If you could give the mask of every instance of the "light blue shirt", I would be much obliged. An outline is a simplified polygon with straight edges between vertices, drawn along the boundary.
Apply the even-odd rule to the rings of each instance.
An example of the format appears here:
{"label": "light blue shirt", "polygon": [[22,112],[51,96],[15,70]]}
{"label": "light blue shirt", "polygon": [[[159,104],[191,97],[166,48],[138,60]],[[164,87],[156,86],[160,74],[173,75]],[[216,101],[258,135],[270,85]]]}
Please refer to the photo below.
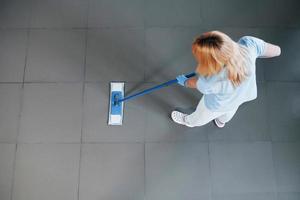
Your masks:
{"label": "light blue shirt", "polygon": [[243,103],[249,101],[256,99],[257,95],[256,74],[256,68],[255,64],[256,58],[260,56],[264,53],[265,49],[265,42],[262,40],[254,37],[248,36],[243,36],[238,42],[239,45],[243,45],[247,47],[247,56],[249,56],[246,66],[247,70],[247,77],[241,84],[237,86],[233,86],[232,82],[228,79],[226,67],[221,70],[218,74],[208,77],[198,75],[197,88],[203,94],[204,102],[207,108],[212,111],[222,112],[226,111],[230,111],[235,109]]}

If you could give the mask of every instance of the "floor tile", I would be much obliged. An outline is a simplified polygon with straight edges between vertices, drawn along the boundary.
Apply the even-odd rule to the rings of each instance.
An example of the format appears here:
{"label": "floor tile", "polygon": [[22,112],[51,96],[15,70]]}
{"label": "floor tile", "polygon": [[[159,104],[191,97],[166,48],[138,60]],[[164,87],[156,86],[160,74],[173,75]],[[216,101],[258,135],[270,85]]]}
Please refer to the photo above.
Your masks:
{"label": "floor tile", "polygon": [[144,29],[103,29],[101,30],[90,30],[88,34],[87,61],[87,66],[86,79],[89,81],[116,81],[120,80],[125,81],[139,81],[144,79]]}
{"label": "floor tile", "polygon": [[140,27],[144,26],[144,1],[142,0],[90,0],[89,19],[89,27]]}
{"label": "floor tile", "polygon": [[[83,136],[83,140],[86,142],[131,142],[142,141],[144,140],[145,124],[145,112],[144,108],[145,104],[142,99],[134,100],[129,101],[124,104],[123,125],[121,126],[115,126],[107,125],[108,120],[109,98],[109,83],[97,84],[91,84],[86,84],[85,93],[84,113]],[[125,91],[128,91],[135,86],[134,85],[125,83]]]}
{"label": "floor tile", "polygon": [[299,192],[297,193],[279,193],[277,197],[278,200],[299,200],[300,198],[300,194]]}
{"label": "floor tile", "polygon": [[257,19],[256,22],[255,26],[258,27],[276,27],[285,26],[285,23],[280,22],[280,20],[282,17],[277,10],[277,0],[263,0],[261,1],[257,1],[256,18]]}
{"label": "floor tile", "polygon": [[[300,200],[300,105],[300,38],[300,3],[296,0],[265,0],[259,1],[231,0],[21,0],[0,0],[0,200],[142,200],[182,200]],[[258,83],[258,98],[241,106],[232,120],[223,129],[219,129],[211,122],[199,128],[189,128],[174,123],[170,117],[171,111],[178,110],[187,113],[193,112],[202,96],[197,90],[187,89],[176,84],[136,99],[127,101],[124,107],[124,120],[122,126],[108,126],[109,81],[125,81],[125,94],[129,95],[172,79],[178,75],[194,71],[196,63],[191,51],[191,46],[195,37],[212,30],[219,30],[227,34],[235,41],[247,34],[281,46],[281,56],[270,59],[256,59],[256,76]],[[25,77],[24,88],[20,85]]]}
{"label": "floor tile", "polygon": [[174,79],[177,75],[185,73],[189,73],[195,70],[196,64],[191,51],[191,48],[194,38],[203,33],[206,29],[192,28],[151,28],[146,30],[146,81],[166,81],[169,79]]}
{"label": "floor tile", "polygon": [[5,28],[26,28],[28,27],[30,18],[31,0],[2,0],[1,2],[0,15],[0,27]]}
{"label": "floor tile", "polygon": [[146,143],[146,199],[150,200],[154,199],[159,200],[172,200],[191,199],[204,200],[210,199],[210,179],[208,153],[208,143]]}
{"label": "floor tile", "polygon": [[224,141],[271,141],[271,136],[268,131],[267,118],[267,111],[266,107],[268,103],[266,95],[266,84],[258,83],[258,96],[256,100],[242,104],[239,108],[237,112],[230,122],[228,122],[224,128],[220,129],[212,129],[208,135],[210,141],[215,141],[219,140]]}
{"label": "floor tile", "polygon": [[145,13],[146,20],[146,24],[148,27],[159,26],[159,27],[166,26],[168,27],[173,26],[198,26],[202,24],[202,19],[201,15],[202,7],[202,0],[191,0],[187,1],[181,0],[146,0]]}
{"label": "floor tile", "polygon": [[211,170],[212,176],[213,194],[218,196],[227,195],[240,195],[252,193],[275,193],[275,181],[272,157],[272,150],[270,142],[242,143],[219,143],[211,143],[210,146]]}
{"label": "floor tile", "polygon": [[26,81],[78,81],[82,80],[83,76],[84,63],[85,49],[85,32],[77,30],[70,31],[52,30],[32,30],[30,34],[30,40],[27,64],[26,71]]}
{"label": "floor tile", "polygon": [[284,1],[280,0],[275,0],[276,11],[276,15],[277,17],[275,19],[277,22],[279,24],[286,27],[288,26],[293,27],[300,27],[300,23],[299,21],[300,15],[299,11],[300,7],[299,1],[295,0],[288,0]]}
{"label": "floor tile", "polygon": [[221,1],[223,0],[212,0],[210,1],[206,0],[204,2],[203,17],[205,22],[211,25],[220,25],[226,27],[226,26],[235,27],[249,27],[256,26],[258,21],[257,14],[257,9],[258,5],[257,1],[237,0]]}
{"label": "floor tile", "polygon": [[275,142],[277,143],[273,143],[273,155],[275,166],[276,177],[277,183],[277,190],[280,192],[300,192],[300,156],[299,158],[300,150],[300,144],[299,142],[295,143],[285,143]]}
{"label": "floor tile", "polygon": [[85,200],[87,199],[92,200],[106,199],[113,200],[138,200],[143,199],[144,195],[144,149],[143,144],[84,144],[82,151],[80,182],[79,200]]}
{"label": "floor tile", "polygon": [[33,2],[32,10],[31,25],[32,28],[83,28],[87,26],[87,17],[88,1],[82,0],[32,0]]}
{"label": "floor tile", "polygon": [[77,199],[78,180],[79,168],[80,146],[79,144],[53,144],[49,145],[43,144],[22,144],[18,146],[16,162],[16,168],[14,184],[13,200],[38,200],[42,199],[46,200],[50,200],[54,199],[59,200],[72,200]]}
{"label": "floor tile", "polygon": [[11,198],[11,191],[13,172],[13,166],[15,154],[15,144],[0,144],[0,191],[0,199],[3,200],[10,200]]}
{"label": "floor tile", "polygon": [[154,142],[161,141],[208,141],[207,135],[209,134],[210,130],[214,128],[211,124],[204,126],[200,127],[190,128],[174,123],[170,117],[171,112],[174,110],[178,110],[182,112],[189,113],[193,112],[197,105],[200,99],[201,94],[198,91],[184,88],[180,86],[174,85],[176,86],[170,86],[159,91],[149,94],[145,97],[145,101],[147,102],[145,107],[147,112],[146,121],[146,141]]}
{"label": "floor tile", "polygon": [[300,40],[299,38],[300,30],[296,29],[283,29],[277,28],[275,29],[261,29],[259,33],[263,39],[267,42],[277,45],[281,46],[281,54],[279,57],[268,59],[264,59],[265,77],[266,81],[300,81],[300,67],[299,69],[300,61],[300,57],[298,56],[300,53]]}
{"label": "floor tile", "polygon": [[299,92],[300,88],[300,84],[295,82],[296,83],[287,83],[273,82],[269,82],[267,86],[268,109],[267,120],[268,118],[269,132],[271,133],[273,141],[300,141],[300,134],[299,136],[300,124],[299,122],[300,118],[300,94]]}
{"label": "floor tile", "polygon": [[212,200],[275,200],[276,198],[276,194],[274,193],[246,193],[248,194],[244,194],[224,195],[225,194],[219,195],[213,195]]}
{"label": "floor tile", "polygon": [[21,100],[20,102],[21,94],[21,86],[17,84],[0,84],[0,142],[2,142],[15,143],[18,133],[19,118],[20,110],[20,106]]}
{"label": "floor tile", "polygon": [[26,84],[24,90],[24,94],[23,107],[21,119],[20,134],[18,138],[19,142],[72,142],[80,142],[81,134],[81,118],[82,96],[82,84]]}
{"label": "floor tile", "polygon": [[1,30],[0,33],[0,82],[21,82],[23,81],[23,77],[25,64],[26,50],[27,40],[27,33],[26,31],[18,30]]}

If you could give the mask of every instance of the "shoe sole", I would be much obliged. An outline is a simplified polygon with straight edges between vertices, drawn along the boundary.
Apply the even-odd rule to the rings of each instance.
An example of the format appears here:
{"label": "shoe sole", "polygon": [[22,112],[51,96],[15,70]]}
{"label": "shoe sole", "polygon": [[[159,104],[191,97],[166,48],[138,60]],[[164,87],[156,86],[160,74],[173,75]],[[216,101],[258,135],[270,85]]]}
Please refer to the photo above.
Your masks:
{"label": "shoe sole", "polygon": [[192,128],[192,126],[190,126],[185,123],[181,123],[175,120],[174,121],[173,114],[173,113],[177,111],[173,111],[171,114],[171,118],[175,123],[186,126]]}
{"label": "shoe sole", "polygon": [[216,121],[217,120],[213,120],[213,121],[216,127],[217,126],[218,128],[222,128],[226,125],[224,124],[223,126],[219,126]]}

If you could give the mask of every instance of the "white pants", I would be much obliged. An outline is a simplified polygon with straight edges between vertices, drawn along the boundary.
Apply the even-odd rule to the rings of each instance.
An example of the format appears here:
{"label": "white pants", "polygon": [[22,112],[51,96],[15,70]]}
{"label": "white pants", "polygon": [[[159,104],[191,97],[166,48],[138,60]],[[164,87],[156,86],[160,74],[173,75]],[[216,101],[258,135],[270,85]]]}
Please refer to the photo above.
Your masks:
{"label": "white pants", "polygon": [[206,124],[215,119],[218,119],[220,122],[225,123],[231,120],[238,108],[231,110],[233,111],[221,112],[217,112],[211,111],[206,107],[204,103],[204,99],[202,98],[198,104],[198,105],[195,111],[191,114],[185,117],[185,122],[191,126],[193,127],[197,126],[201,126]]}

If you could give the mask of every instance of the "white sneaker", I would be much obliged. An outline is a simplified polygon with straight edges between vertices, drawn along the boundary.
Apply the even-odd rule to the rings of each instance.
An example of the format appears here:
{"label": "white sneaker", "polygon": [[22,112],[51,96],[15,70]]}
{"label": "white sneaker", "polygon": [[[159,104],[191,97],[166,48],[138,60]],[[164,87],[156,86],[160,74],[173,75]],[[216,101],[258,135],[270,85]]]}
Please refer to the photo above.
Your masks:
{"label": "white sneaker", "polygon": [[180,124],[190,127],[193,127],[189,125],[185,122],[184,118],[188,115],[183,113],[182,113],[178,111],[172,111],[171,116],[172,120],[177,123]]}
{"label": "white sneaker", "polygon": [[214,121],[215,125],[219,128],[223,128],[225,125],[226,124],[221,122],[217,119],[214,119]]}

